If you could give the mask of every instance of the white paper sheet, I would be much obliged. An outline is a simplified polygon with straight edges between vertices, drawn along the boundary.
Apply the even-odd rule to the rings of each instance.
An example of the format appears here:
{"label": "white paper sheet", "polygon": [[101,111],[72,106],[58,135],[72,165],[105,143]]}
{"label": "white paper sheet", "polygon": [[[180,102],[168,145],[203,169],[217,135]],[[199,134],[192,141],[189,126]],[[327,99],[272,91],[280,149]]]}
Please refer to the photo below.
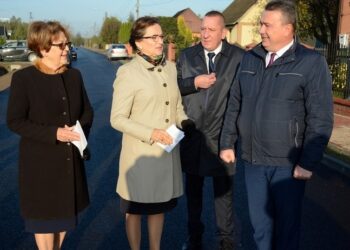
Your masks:
{"label": "white paper sheet", "polygon": [[80,137],[80,140],[78,141],[72,141],[73,144],[79,149],[81,156],[83,156],[83,152],[87,145],[88,144],[84,133],[80,123],[81,122],[77,121],[75,126],[73,130],[75,132],[79,133]]}
{"label": "white paper sheet", "polygon": [[175,146],[182,140],[184,136],[184,132],[180,130],[173,124],[166,130],[169,135],[173,138],[173,143],[169,145],[165,145],[158,142],[157,141],[157,145],[158,145],[163,148],[166,152],[170,153]]}

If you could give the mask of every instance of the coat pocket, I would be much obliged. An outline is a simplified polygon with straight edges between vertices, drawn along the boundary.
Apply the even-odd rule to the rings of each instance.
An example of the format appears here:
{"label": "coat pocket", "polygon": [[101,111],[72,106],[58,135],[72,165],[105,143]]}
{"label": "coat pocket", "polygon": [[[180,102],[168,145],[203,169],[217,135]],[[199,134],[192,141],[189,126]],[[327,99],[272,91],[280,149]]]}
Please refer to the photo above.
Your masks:
{"label": "coat pocket", "polygon": [[277,99],[291,101],[299,100],[303,98],[303,91],[304,79],[303,75],[299,73],[287,72],[280,72],[275,75],[275,76],[271,90],[271,97],[275,99]]}
{"label": "coat pocket", "polygon": [[248,98],[252,97],[253,93],[256,88],[255,89],[254,85],[256,81],[256,73],[255,71],[247,70],[241,70],[239,77],[240,84],[241,90],[241,94],[243,98]]}
{"label": "coat pocket", "polygon": [[291,133],[291,122],[287,121],[262,121],[256,128],[256,141],[258,145],[260,145],[261,150],[264,155],[272,157],[281,157],[285,158],[291,156],[293,153],[295,146],[291,144],[292,140]]}

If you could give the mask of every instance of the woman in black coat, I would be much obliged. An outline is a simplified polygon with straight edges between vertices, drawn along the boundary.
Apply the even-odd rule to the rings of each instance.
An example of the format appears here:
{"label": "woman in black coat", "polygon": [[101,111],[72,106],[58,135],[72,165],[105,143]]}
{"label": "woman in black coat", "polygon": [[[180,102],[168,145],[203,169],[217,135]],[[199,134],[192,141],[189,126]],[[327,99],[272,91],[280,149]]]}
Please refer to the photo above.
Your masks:
{"label": "woman in black coat", "polygon": [[67,68],[67,55],[70,43],[68,34],[65,28],[57,22],[38,22],[31,23],[28,34],[28,47],[37,53],[39,58],[33,65],[17,72],[13,75],[8,106],[7,122],[10,129],[21,136],[19,155],[19,184],[21,213],[25,220],[26,230],[35,234],[36,243],[39,249],[56,249],[61,247],[66,231],[75,228],[77,214],[90,204],[83,161],[78,149],[70,141],[80,140],[79,134],[72,130],[78,120],[87,136],[92,123],[93,112],[86,93],[80,72],[75,69]]}

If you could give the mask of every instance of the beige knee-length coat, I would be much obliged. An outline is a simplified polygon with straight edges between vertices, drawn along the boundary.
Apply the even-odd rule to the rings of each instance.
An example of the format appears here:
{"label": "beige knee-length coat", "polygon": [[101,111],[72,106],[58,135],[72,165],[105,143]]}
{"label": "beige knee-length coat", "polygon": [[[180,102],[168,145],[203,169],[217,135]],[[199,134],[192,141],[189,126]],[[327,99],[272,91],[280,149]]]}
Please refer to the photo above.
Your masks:
{"label": "beige knee-length coat", "polygon": [[179,152],[179,146],[175,147],[171,153],[167,153],[150,139],[154,128],[165,129],[174,124],[181,128],[181,122],[187,119],[183,109],[181,97],[177,83],[176,67],[174,63],[167,61],[163,65],[154,66],[137,54],[133,60],[119,68],[115,80],[112,106],[110,119],[112,127],[123,133],[122,146],[119,165],[119,174],[117,186],[117,192],[123,199],[145,203],[164,202],[183,194],[182,177]]}

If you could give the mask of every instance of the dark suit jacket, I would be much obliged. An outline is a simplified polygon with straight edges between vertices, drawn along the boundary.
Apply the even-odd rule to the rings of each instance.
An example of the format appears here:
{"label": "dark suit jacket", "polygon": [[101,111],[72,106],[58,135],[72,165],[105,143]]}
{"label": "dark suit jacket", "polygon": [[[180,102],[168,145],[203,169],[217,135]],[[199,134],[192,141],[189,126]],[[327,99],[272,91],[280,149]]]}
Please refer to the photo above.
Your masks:
{"label": "dark suit jacket", "polygon": [[17,72],[13,75],[8,105],[7,122],[10,129],[21,136],[19,155],[19,184],[21,213],[25,218],[38,219],[55,219],[72,217],[88,205],[89,199],[83,163],[78,150],[73,144],[56,141],[57,128],[65,125],[72,126],[79,120],[85,132],[88,133],[92,120],[93,113],[83,85],[83,81],[80,72],[75,69],[68,69],[64,73],[52,75],[43,73],[35,67],[31,66]]}
{"label": "dark suit jacket", "polygon": [[243,50],[235,46],[223,41],[222,50],[215,58],[216,80],[215,84],[208,89],[196,89],[194,85],[194,80],[196,76],[208,73],[203,46],[199,44],[182,51],[177,62],[178,80],[179,87],[182,95],[185,111],[189,118],[195,122],[197,128],[195,132],[183,139],[181,143],[181,158],[183,170],[188,173],[204,176],[209,176],[232,175],[234,172],[234,166],[225,164],[218,158],[219,144],[219,138],[223,122],[223,118],[226,107],[228,94],[243,54]]}

